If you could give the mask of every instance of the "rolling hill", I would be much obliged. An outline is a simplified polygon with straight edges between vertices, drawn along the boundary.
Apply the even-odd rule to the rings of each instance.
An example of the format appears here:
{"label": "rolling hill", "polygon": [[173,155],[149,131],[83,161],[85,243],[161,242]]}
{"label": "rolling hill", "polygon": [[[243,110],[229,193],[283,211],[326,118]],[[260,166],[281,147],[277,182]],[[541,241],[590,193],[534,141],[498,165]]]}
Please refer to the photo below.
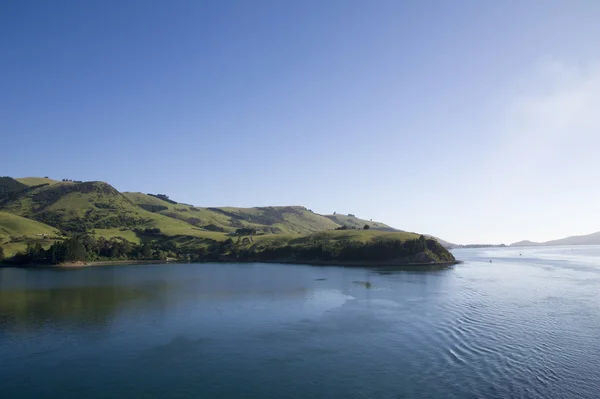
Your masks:
{"label": "rolling hill", "polygon": [[[401,240],[413,239],[415,234],[402,232],[382,223],[369,221],[349,215],[319,215],[302,206],[275,206],[248,208],[230,207],[198,207],[173,201],[165,195],[130,192],[121,193],[107,183],[95,181],[86,182],[58,181],[46,178],[31,177],[14,179],[9,177],[1,177],[0,183],[0,244],[10,252],[21,251],[28,241],[39,242],[46,248],[56,240],[79,233],[90,233],[97,238],[119,238],[138,245],[151,241],[158,241],[193,252],[202,248],[207,249],[216,242],[235,242],[237,246],[248,247],[267,245],[299,245],[304,238],[319,233],[327,232],[328,236],[319,236],[323,245],[339,245],[339,241],[368,243],[386,233],[390,239]],[[351,229],[335,231],[344,225]],[[370,225],[370,231],[361,230],[366,225]]]}
{"label": "rolling hill", "polygon": [[314,213],[301,206],[280,206],[249,208],[223,207],[215,207],[205,208],[169,202],[148,194],[127,192],[123,195],[139,206],[150,211],[173,218],[181,220],[206,230],[232,233],[241,228],[253,229],[266,234],[303,234],[337,228],[341,225],[325,217]]}
{"label": "rolling hill", "polygon": [[128,231],[159,228],[163,234],[171,236],[186,235],[208,238],[219,239],[224,238],[224,234],[203,230],[186,222],[148,211],[139,207],[107,183],[99,182],[85,182],[81,183],[65,182],[56,182],[55,184],[26,189],[17,194],[13,193],[11,198],[0,205],[1,210],[46,224],[62,230],[72,232],[93,230],[102,235],[105,230],[119,229],[123,231]]}

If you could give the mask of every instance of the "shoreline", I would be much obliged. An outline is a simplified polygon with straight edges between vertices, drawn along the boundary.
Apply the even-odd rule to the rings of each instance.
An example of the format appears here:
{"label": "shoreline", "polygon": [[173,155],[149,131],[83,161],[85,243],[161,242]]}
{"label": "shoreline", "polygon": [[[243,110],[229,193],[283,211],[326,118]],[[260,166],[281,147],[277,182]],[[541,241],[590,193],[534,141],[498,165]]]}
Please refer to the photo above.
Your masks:
{"label": "shoreline", "polygon": [[160,260],[119,260],[117,261],[95,261],[83,262],[85,261],[71,262],[63,263],[55,265],[49,265],[49,267],[56,268],[72,268],[85,267],[104,266],[108,266],[115,265],[113,266],[124,265],[156,264],[181,263],[184,261]]}
{"label": "shoreline", "polygon": [[257,263],[280,264],[291,264],[321,266],[350,267],[362,267],[366,268],[375,267],[425,267],[429,266],[438,267],[442,267],[451,266],[462,263],[461,261],[439,262],[407,262],[389,261],[379,262],[357,261],[350,261],[294,260],[290,259],[274,260],[260,260],[256,259],[250,260],[228,259],[217,259],[213,260],[197,261],[173,260],[133,260],[111,261],[75,262],[48,266],[54,268],[72,268],[102,266],[119,266],[153,264],[180,264],[184,263],[188,264],[221,263]]}
{"label": "shoreline", "polygon": [[94,261],[86,262],[82,261],[65,263],[53,265],[49,264],[30,264],[21,266],[4,264],[0,267],[34,268],[70,269],[100,266],[119,266],[161,264],[185,264],[222,263],[255,263],[278,264],[291,264],[317,266],[352,267],[374,268],[383,267],[401,268],[404,267],[408,268],[443,267],[447,267],[463,263],[458,260],[447,262],[432,262],[428,263],[424,262],[408,262],[388,261],[382,262],[350,261],[294,260],[290,259],[274,260],[257,260],[221,259],[198,261],[172,260],[129,260],[107,261]]}
{"label": "shoreline", "polygon": [[[332,261],[314,260],[310,261],[306,260],[294,260],[286,259],[284,260],[247,260],[243,261],[237,260],[219,260],[211,261],[209,262],[222,263],[259,263],[282,264],[296,264],[301,265],[324,266],[347,267],[361,267],[365,268],[380,267],[423,267],[430,266],[437,267],[452,266],[463,262],[457,260],[449,262],[412,262],[384,261],[371,262],[365,261]],[[208,262],[200,262],[203,263],[210,263]]]}

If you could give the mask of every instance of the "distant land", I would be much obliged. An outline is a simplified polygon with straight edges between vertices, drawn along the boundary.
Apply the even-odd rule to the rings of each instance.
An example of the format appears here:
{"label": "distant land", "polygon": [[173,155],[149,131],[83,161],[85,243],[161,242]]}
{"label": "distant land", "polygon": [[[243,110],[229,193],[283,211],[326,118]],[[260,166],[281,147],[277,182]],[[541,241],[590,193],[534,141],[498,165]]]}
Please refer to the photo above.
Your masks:
{"label": "distant land", "polygon": [[467,244],[465,245],[456,245],[455,249],[456,248],[483,248],[498,247],[503,248],[507,246],[504,244]]}
{"label": "distant land", "polygon": [[600,245],[600,232],[596,232],[589,234],[585,235],[581,235],[571,236],[565,238],[543,242],[535,242],[526,240],[522,241],[516,242],[510,245],[512,247],[535,246],[553,246],[576,245]]}
{"label": "distant land", "polygon": [[273,206],[249,208],[227,207],[201,207],[177,202],[166,194],[131,192],[120,192],[106,182],[90,181],[56,180],[46,177],[32,177],[22,178],[0,177],[0,255],[16,263],[50,263],[139,259],[172,260],[246,260],[308,262],[324,264],[353,264],[378,262],[384,264],[445,263],[454,261],[453,257],[444,247],[453,245],[430,236],[395,229],[383,223],[359,218],[352,214],[344,215],[339,214],[321,215],[303,206]]}

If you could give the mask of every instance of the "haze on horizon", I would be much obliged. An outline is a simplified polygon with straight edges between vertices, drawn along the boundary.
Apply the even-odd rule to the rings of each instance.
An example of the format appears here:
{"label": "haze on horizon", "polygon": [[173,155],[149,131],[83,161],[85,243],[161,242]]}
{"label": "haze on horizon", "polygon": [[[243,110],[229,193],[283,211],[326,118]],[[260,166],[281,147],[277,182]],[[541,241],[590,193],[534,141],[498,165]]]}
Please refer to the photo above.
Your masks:
{"label": "haze on horizon", "polygon": [[0,129],[2,149],[0,175],[102,180],[122,191],[163,192],[180,201],[201,206],[303,205],[319,213],[351,213],[405,230],[429,233],[455,243],[509,243],[524,239],[542,241],[600,230],[596,216],[600,195],[599,131],[600,127],[600,1],[480,1],[449,2],[339,1],[252,2],[10,1],[0,4]]}

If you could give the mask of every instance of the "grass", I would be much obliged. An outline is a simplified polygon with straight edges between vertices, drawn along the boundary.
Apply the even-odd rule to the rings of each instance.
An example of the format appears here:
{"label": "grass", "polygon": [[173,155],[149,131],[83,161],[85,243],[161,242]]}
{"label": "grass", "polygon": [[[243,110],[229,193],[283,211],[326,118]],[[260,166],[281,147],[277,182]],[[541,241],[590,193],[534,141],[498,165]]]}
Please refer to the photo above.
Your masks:
{"label": "grass", "polygon": [[60,235],[56,229],[47,225],[6,212],[0,211],[0,239],[5,239],[12,237],[37,237],[44,234],[52,236]]}
{"label": "grass", "polygon": [[130,230],[125,230],[118,228],[111,229],[94,229],[93,231],[96,238],[103,237],[108,240],[109,239],[119,237],[126,239],[126,240],[134,243],[139,244],[141,241],[140,237],[134,232]]}
{"label": "grass", "polygon": [[[40,238],[39,234],[58,235],[57,230],[49,225],[68,231],[93,231],[96,237],[121,237],[136,244],[146,239],[170,240],[181,246],[192,248],[206,247],[213,241],[223,241],[231,237],[243,246],[259,246],[302,245],[315,242],[330,243],[336,241],[368,242],[382,237],[403,240],[415,238],[419,235],[399,231],[389,232],[392,228],[382,223],[373,222],[345,215],[322,215],[316,214],[301,206],[279,206],[248,208],[232,207],[210,208],[171,203],[143,193],[121,193],[105,182],[61,182],[50,179],[30,177],[18,179],[3,178],[6,193],[0,214],[0,245],[11,243],[11,251],[24,248],[24,241],[15,241],[13,237]],[[251,228],[264,234],[252,236],[252,241],[231,236],[238,228]],[[148,228],[159,228],[161,234],[144,236],[138,232]],[[360,230],[334,230],[342,225],[360,228]],[[37,186],[47,182],[45,186],[25,190],[18,187]],[[361,230],[365,224],[371,226],[371,230]]]}
{"label": "grass", "polygon": [[59,183],[59,181],[53,179],[42,177],[27,177],[23,178],[16,178],[15,180],[19,181],[19,182],[24,184],[27,186],[35,186],[43,184],[52,184]]}
{"label": "grass", "polygon": [[28,242],[40,243],[44,249],[48,249],[52,244],[59,240],[31,238],[33,239],[22,240],[24,241],[10,242],[1,244],[4,251],[6,257],[10,257],[17,254],[19,252],[25,252]]}
{"label": "grass", "polygon": [[161,210],[156,213],[193,224],[200,227],[214,226],[230,234],[239,228],[251,228],[268,233],[289,234],[305,234],[318,231],[333,229],[340,226],[333,221],[321,215],[316,214],[300,206],[285,206],[248,208],[230,207],[206,208],[180,204],[172,204],[147,194],[126,192],[125,197],[139,205],[166,207],[168,209]]}
{"label": "grass", "polygon": [[0,244],[3,248],[6,256],[11,256],[20,251],[25,250],[27,243],[31,241],[36,242],[40,242],[44,247],[48,247],[55,241],[44,236],[53,237],[58,237],[59,233],[56,229],[50,226],[9,213],[0,211]]}
{"label": "grass", "polygon": [[[132,230],[136,228],[159,228],[164,235],[172,236],[187,235],[202,238],[208,238],[222,240],[226,238],[224,233],[205,231],[189,223],[157,213],[150,212],[141,208],[109,185],[101,182],[91,182],[82,184],[57,182],[55,184],[38,188],[31,191],[5,205],[5,210],[12,213],[29,219],[52,220],[54,225],[59,224],[68,226],[72,222],[92,223],[91,229],[97,230],[97,235],[112,237],[116,236],[133,238],[135,234]],[[119,225],[120,220],[126,221]]]}
{"label": "grass", "polygon": [[327,245],[328,244],[347,241],[364,243],[381,239],[395,239],[403,241],[419,238],[419,234],[403,232],[389,232],[373,230],[331,230],[314,233],[301,235],[289,234],[279,234],[256,236],[252,236],[252,242],[247,246],[253,246],[265,248],[268,247],[278,247],[288,244],[294,246],[301,246],[316,242]]}
{"label": "grass", "polygon": [[339,214],[333,215],[323,215],[327,218],[340,225],[344,225],[348,226],[362,229],[365,225],[369,225],[371,229],[381,230],[386,231],[392,231],[397,230],[383,223],[370,221],[368,220],[357,218],[353,216]]}

